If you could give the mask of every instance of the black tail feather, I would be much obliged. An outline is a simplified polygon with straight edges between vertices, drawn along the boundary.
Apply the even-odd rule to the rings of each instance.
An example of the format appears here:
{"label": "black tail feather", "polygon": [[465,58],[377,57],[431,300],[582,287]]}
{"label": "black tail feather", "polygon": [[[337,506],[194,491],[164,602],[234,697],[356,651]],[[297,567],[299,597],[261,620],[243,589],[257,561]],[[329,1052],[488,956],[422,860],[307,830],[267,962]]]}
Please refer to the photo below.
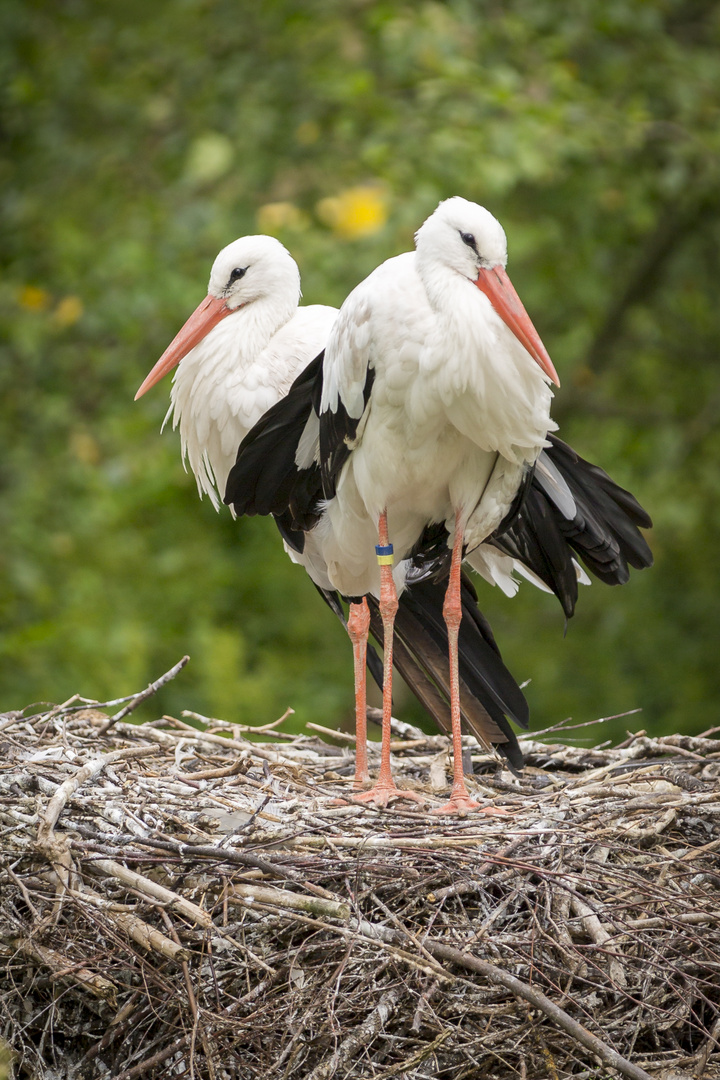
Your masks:
{"label": "black tail feather", "polygon": [[[496,746],[514,768],[521,768],[523,760],[515,734],[508,721],[508,717],[525,729],[529,723],[528,707],[524,696],[504,664],[488,623],[478,608],[475,590],[464,574],[461,591],[463,613],[459,637],[459,664],[461,684],[461,711],[464,722],[483,744]],[[443,615],[446,582],[424,580],[415,583],[401,595],[395,622],[395,662],[400,672],[443,731],[450,732],[448,652],[447,632]],[[376,599],[369,597],[372,635],[382,642],[382,624]]]}

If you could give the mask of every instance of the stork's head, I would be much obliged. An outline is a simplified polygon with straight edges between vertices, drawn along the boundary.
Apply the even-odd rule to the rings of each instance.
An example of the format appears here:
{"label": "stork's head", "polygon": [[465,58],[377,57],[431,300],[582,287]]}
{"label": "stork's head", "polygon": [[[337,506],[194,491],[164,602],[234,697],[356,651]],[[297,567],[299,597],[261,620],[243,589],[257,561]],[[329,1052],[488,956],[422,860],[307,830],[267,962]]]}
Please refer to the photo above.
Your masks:
{"label": "stork's head", "polygon": [[135,397],[135,401],[174,368],[220,321],[252,303],[268,299],[277,306],[280,323],[296,309],[301,294],[299,270],[294,260],[282,244],[272,236],[254,235],[235,240],[220,252],[213,263],[206,297],[189,318],[145,379]]}
{"label": "stork's head", "polygon": [[495,217],[485,208],[456,195],[442,202],[416,233],[416,246],[421,260],[431,260],[442,264],[471,280],[475,281],[481,268],[487,269],[497,266],[504,268],[507,262],[507,243],[504,230]]}
{"label": "stork's head", "polygon": [[300,298],[300,278],[297,264],[284,246],[275,238],[263,235],[241,237],[225,247],[218,255],[213,263],[208,286],[208,296],[223,301],[229,312],[265,297],[287,296],[295,308]]}
{"label": "stork's head", "polygon": [[470,280],[487,296],[496,312],[548,377],[559,387],[559,379],[548,354],[505,270],[507,259],[507,240],[502,226],[488,210],[457,195],[442,202],[416,233],[416,245],[419,268],[446,268]]}

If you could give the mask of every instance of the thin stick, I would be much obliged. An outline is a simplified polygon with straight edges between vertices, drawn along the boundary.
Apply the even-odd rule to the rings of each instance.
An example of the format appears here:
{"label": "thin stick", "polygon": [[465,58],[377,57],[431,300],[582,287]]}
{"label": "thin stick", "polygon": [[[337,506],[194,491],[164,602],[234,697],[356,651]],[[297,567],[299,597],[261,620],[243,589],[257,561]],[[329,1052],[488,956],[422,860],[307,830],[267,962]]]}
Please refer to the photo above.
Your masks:
{"label": "thin stick", "polygon": [[642,708],[636,708],[622,713],[611,716],[598,718],[593,720],[572,724],[568,722],[573,718],[568,718],[544,729],[532,732],[533,740],[552,732],[564,732],[596,725],[642,712]]}
{"label": "thin stick", "polygon": [[156,693],[159,689],[174,678],[186,665],[190,659],[189,655],[185,655],[182,659],[156,681],[151,683],[142,691],[133,696],[130,701],[104,724],[97,732],[98,737],[103,735],[116,723],[132,712],[145,700]]}
{"label": "thin stick", "polygon": [[116,1075],[115,1080],[131,1080],[144,1074],[151,1071],[155,1066],[165,1061],[174,1054],[179,1052],[187,1047],[191,1040],[191,1035],[186,1035],[176,1040],[168,1047],[129,1069],[128,1069]]}
{"label": "thin stick", "polygon": [[350,917],[350,908],[348,904],[299,894],[286,890],[261,885],[236,883],[228,887],[226,895],[229,902],[236,901],[250,907],[258,903],[272,904],[277,907],[306,912],[314,915],[331,917],[347,922]]}
{"label": "thin stick", "polygon": [[[279,879],[292,881],[318,896],[339,903],[339,898],[321,887],[305,879],[303,875],[287,867],[282,867],[251,853],[237,850],[233,848],[199,844],[188,844],[168,838],[150,837],[137,837],[135,843],[142,847],[150,847],[173,852],[183,857],[198,858],[209,858],[228,863],[256,868],[268,875]],[[140,852],[128,851],[126,847],[123,853],[126,858],[140,855]],[[79,846],[76,840],[72,846]]]}
{"label": "thin stick", "polygon": [[25,938],[18,938],[11,943],[20,953],[51,970],[53,978],[67,978],[74,981],[97,997],[109,1001],[115,1008],[116,1004],[116,989],[113,983],[97,973],[88,971],[83,962],[79,963],[61,954],[57,951]]}
{"label": "thin stick", "polygon": [[344,1064],[352,1058],[359,1050],[367,1048],[373,1041],[396,1010],[405,990],[395,986],[382,995],[377,1005],[368,1016],[340,1045],[336,1050],[313,1069],[306,1080],[329,1080],[337,1074]]}
{"label": "thin stick", "polygon": [[546,1015],[578,1042],[600,1058],[606,1065],[619,1071],[632,1080],[653,1080],[648,1073],[622,1056],[610,1046],[594,1035],[553,1002],[543,993],[495,965],[438,942],[425,940],[425,947],[432,955],[483,975],[492,982],[503,986],[527,1001]]}

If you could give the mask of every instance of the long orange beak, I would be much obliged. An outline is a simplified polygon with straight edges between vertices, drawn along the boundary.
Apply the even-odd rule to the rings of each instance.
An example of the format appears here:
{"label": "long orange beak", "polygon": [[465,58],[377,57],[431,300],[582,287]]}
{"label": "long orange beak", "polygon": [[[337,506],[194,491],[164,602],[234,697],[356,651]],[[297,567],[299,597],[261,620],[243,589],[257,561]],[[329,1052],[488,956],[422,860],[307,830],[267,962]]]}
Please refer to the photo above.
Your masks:
{"label": "long orange beak", "polygon": [[481,268],[475,284],[489,299],[498,314],[544,372],[556,386],[560,386],[559,378],[552,362],[542,342],[504,268],[499,265],[486,270]]}
{"label": "long orange beak", "polygon": [[134,400],[138,400],[147,391],[178,365],[185,355],[201,341],[214,326],[237,309],[229,309],[224,298],[219,299],[208,295],[191,315],[145,379],[136,394]]}

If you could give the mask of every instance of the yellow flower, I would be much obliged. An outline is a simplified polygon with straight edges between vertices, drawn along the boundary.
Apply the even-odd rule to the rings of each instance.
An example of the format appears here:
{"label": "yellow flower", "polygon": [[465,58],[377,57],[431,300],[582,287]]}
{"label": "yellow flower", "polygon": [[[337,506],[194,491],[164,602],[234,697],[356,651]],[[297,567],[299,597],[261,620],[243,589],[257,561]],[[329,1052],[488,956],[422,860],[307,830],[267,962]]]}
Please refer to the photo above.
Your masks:
{"label": "yellow flower", "polygon": [[27,310],[36,311],[44,310],[50,302],[50,296],[48,292],[36,286],[30,285],[25,285],[20,291],[18,297],[20,305]]}
{"label": "yellow flower", "polygon": [[388,213],[388,199],[385,190],[378,185],[369,184],[347,189],[336,196],[323,199],[316,206],[318,215],[323,222],[329,225],[338,236],[349,239],[372,235],[380,230],[386,224]]}
{"label": "yellow flower", "polygon": [[299,230],[307,228],[307,217],[294,204],[287,202],[277,202],[263,205],[259,209],[257,215],[258,227],[262,233],[273,233],[283,228]]}
{"label": "yellow flower", "polygon": [[82,302],[79,297],[71,295],[62,299],[58,304],[53,314],[53,320],[56,326],[63,328],[71,326],[79,320],[83,314],[84,308]]}

